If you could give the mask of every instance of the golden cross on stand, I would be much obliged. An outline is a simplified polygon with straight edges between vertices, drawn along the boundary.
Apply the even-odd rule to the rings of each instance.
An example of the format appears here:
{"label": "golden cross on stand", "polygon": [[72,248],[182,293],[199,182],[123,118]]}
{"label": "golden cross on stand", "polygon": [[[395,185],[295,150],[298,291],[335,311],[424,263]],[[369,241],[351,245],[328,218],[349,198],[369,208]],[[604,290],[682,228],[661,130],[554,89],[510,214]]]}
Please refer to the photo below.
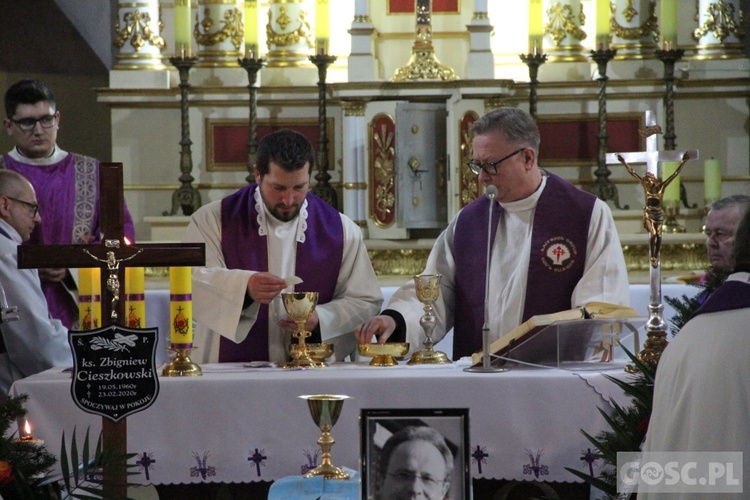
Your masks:
{"label": "golden cross on stand", "polygon": [[[100,205],[100,229],[103,239],[102,244],[56,245],[24,245],[18,247],[18,268],[47,268],[51,267],[84,268],[99,267],[103,270],[101,274],[102,290],[107,289],[112,296],[111,301],[102,301],[102,323],[107,324],[118,324],[127,327],[123,301],[119,300],[120,284],[124,282],[125,267],[172,266],[205,266],[205,245],[201,243],[153,244],[124,245],[124,207],[122,163],[101,163],[99,169]],[[115,455],[124,457],[127,451],[127,425],[125,417],[117,423],[102,417],[104,448],[117,450]],[[127,489],[121,478],[125,477],[126,463],[112,464],[112,468],[104,471],[105,480],[123,483],[115,486],[105,486],[105,498],[126,498]]]}

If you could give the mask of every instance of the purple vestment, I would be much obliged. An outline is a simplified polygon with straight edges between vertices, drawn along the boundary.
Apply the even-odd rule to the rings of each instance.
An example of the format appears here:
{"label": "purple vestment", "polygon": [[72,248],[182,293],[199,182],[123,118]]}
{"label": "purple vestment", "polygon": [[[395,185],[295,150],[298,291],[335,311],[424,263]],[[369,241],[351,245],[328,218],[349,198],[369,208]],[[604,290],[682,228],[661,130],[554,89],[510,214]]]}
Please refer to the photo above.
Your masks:
{"label": "purple vestment", "polygon": [[744,308],[750,308],[750,284],[740,281],[731,280],[724,283],[712,293],[708,297],[700,307],[690,318],[691,319],[700,314],[734,310]]}
{"label": "purple vestment", "polygon": [[[571,297],[575,287],[583,275],[591,214],[596,198],[592,195],[578,189],[554,174],[548,174],[545,188],[541,194],[534,214],[531,246],[525,302],[522,322],[535,315],[552,313],[571,308]],[[453,358],[458,359],[483,349],[481,335],[484,319],[484,301],[488,216],[490,199],[483,196],[462,209],[454,234],[455,278],[456,283]],[[493,208],[492,240],[494,241],[502,207]]]}
{"label": "purple vestment", "polygon": [[[318,304],[324,304],[332,300],[343,258],[343,228],[339,212],[311,192],[306,196],[308,216],[304,242],[297,242],[295,274],[303,280],[303,285],[297,287],[297,291],[315,291],[319,293]],[[222,250],[227,269],[241,269],[265,272],[269,270],[267,237],[259,235],[258,213],[255,208],[254,193],[258,185],[254,183],[223,199],[221,205]],[[243,362],[269,359],[268,346],[268,305],[261,304],[256,321],[244,341],[238,344],[222,337],[220,343],[219,362]],[[308,342],[321,342],[314,335]]]}
{"label": "purple vestment", "polygon": [[[99,242],[99,209],[98,161],[93,158],[69,152],[62,161],[48,165],[36,165],[18,162],[7,154],[0,156],[0,168],[8,168],[20,173],[29,179],[36,192],[42,222],[33,232],[28,244],[38,244],[59,245],[84,243],[87,236],[94,235]],[[42,287],[47,301],[51,316],[60,320],[67,328],[71,328],[76,322],[78,310],[76,302],[64,284],[57,282],[42,282]],[[131,215],[125,205],[124,210],[124,233],[130,240],[134,242],[134,228]]]}

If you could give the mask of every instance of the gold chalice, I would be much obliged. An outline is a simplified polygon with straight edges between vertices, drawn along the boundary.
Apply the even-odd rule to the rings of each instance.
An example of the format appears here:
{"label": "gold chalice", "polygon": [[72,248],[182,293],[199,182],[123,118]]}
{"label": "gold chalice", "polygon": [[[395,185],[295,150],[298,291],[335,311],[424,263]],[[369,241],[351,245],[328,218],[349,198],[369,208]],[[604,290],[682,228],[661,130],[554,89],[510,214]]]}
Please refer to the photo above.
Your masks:
{"label": "gold chalice", "polygon": [[336,395],[320,394],[318,395],[303,395],[298,397],[307,400],[309,409],[312,417],[316,425],[321,429],[322,433],[317,442],[320,446],[322,451],[321,465],[305,474],[304,477],[308,478],[322,475],[327,479],[339,479],[344,480],[349,479],[349,475],[340,468],[333,465],[331,461],[331,455],[330,451],[335,441],[332,437],[330,433],[331,428],[336,424],[342,410],[344,401],[349,396],[343,395]]}
{"label": "gold chalice", "polygon": [[372,366],[394,366],[398,364],[394,358],[403,356],[409,351],[409,343],[387,343],[381,344],[372,343],[368,344],[358,344],[358,351],[361,356],[368,357],[373,357],[369,364]]}
{"label": "gold chalice", "polygon": [[440,292],[440,286],[441,274],[433,275],[418,275],[413,278],[415,282],[417,298],[424,304],[424,314],[420,320],[420,325],[426,334],[423,343],[425,349],[415,352],[407,363],[408,365],[423,364],[446,364],[451,363],[446,354],[433,349],[432,333],[436,325],[436,320],[432,304],[439,298]]}
{"label": "gold chalice", "polygon": [[325,362],[314,360],[306,343],[306,339],[311,336],[311,332],[305,329],[305,324],[315,310],[317,304],[318,296],[318,292],[286,292],[281,294],[284,307],[290,319],[296,323],[297,327],[292,336],[298,339],[296,351],[296,357],[294,361],[281,365],[285,368],[304,367],[323,367],[327,366]]}

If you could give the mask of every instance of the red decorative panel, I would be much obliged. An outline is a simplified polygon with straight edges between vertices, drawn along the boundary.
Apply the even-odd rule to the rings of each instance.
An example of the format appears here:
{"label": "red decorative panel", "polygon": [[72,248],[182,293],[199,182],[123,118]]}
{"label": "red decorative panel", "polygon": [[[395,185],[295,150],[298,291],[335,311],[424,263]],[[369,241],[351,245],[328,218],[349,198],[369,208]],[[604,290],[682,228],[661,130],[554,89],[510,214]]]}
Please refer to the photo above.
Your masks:
{"label": "red decorative panel", "polygon": [[[249,128],[247,120],[224,119],[216,120],[208,119],[206,123],[206,140],[207,150],[206,167],[207,171],[244,171],[247,167],[247,143],[249,139]],[[257,128],[258,141],[272,131],[286,128],[294,130],[302,134],[311,142],[316,153],[318,149],[318,119],[297,119],[286,122],[277,120],[259,120]],[[327,122],[329,158],[334,158],[333,127],[333,119],[329,118]]]}
{"label": "red decorative panel", "polygon": [[[415,0],[388,0],[388,14],[409,13],[415,13]],[[432,13],[459,13],[459,0],[432,0]]]}
{"label": "red decorative panel", "polygon": [[376,225],[383,228],[391,226],[395,221],[395,122],[391,116],[384,114],[378,114],[372,118],[369,128],[370,132],[369,180],[370,216]]}
{"label": "red decorative panel", "polygon": [[[539,117],[538,124],[541,136],[541,140],[539,156],[541,165],[567,165],[576,166],[595,165],[598,153],[598,117],[594,115],[579,116]],[[615,115],[609,114],[607,123],[608,144],[607,148],[608,152],[628,152],[645,150],[645,146],[638,132],[643,127],[642,114]]]}
{"label": "red decorative panel", "polygon": [[471,128],[473,124],[478,118],[478,114],[473,111],[468,111],[464,115],[459,124],[460,160],[459,170],[460,174],[460,183],[459,188],[460,202],[460,206],[463,207],[476,199],[479,193],[479,185],[478,176],[472,172],[466,164],[473,156],[471,136]]}

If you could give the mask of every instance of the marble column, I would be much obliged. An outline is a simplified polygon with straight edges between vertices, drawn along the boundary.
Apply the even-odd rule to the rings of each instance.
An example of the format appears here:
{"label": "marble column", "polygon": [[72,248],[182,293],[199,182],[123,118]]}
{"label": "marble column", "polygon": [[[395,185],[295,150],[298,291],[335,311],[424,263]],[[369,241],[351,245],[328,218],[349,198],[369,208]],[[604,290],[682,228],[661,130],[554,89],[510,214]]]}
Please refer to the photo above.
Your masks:
{"label": "marble column", "polygon": [[697,26],[692,34],[693,39],[697,42],[695,58],[704,59],[720,59],[744,57],[742,50],[742,39],[745,35],[740,15],[741,9],[739,0],[699,0],[697,15]]}
{"label": "marble column", "polygon": [[368,0],[355,0],[355,15],[349,31],[351,38],[351,51],[348,60],[348,81],[352,82],[357,81],[373,81],[378,79],[377,72],[377,63],[374,53],[374,37],[376,30],[370,18]]}
{"label": "marble column", "polygon": [[474,7],[474,11],[471,22],[467,26],[467,30],[470,35],[470,51],[468,55],[466,74],[469,79],[494,79],[494,58],[491,47],[491,41],[492,33],[494,28],[490,22],[487,9],[487,0],[475,0]]}
{"label": "marble column", "polygon": [[616,59],[634,59],[653,58],[657,47],[656,38],[658,34],[658,21],[656,13],[656,0],[610,0],[615,8],[611,29],[612,43],[611,48],[617,50]]}
{"label": "marble column", "polygon": [[267,56],[269,68],[282,68],[300,66],[311,66],[308,57],[313,54],[315,39],[314,27],[309,23],[315,8],[314,0],[270,0],[267,15],[266,33],[268,50]]}
{"label": "marble column", "polygon": [[239,58],[244,57],[244,0],[199,0],[197,12],[191,16],[195,21],[193,31],[198,47],[197,53],[199,60],[196,66],[201,67],[237,67]]}
{"label": "marble column", "polygon": [[582,42],[588,36],[582,29],[585,20],[585,16],[580,0],[543,0],[543,12],[544,34],[543,48],[550,62],[561,62],[588,61]]}
{"label": "marble column", "polygon": [[348,216],[362,228],[366,228],[367,210],[367,125],[365,119],[366,102],[360,101],[344,101],[342,105],[344,116],[342,129],[343,151],[343,213]]}

